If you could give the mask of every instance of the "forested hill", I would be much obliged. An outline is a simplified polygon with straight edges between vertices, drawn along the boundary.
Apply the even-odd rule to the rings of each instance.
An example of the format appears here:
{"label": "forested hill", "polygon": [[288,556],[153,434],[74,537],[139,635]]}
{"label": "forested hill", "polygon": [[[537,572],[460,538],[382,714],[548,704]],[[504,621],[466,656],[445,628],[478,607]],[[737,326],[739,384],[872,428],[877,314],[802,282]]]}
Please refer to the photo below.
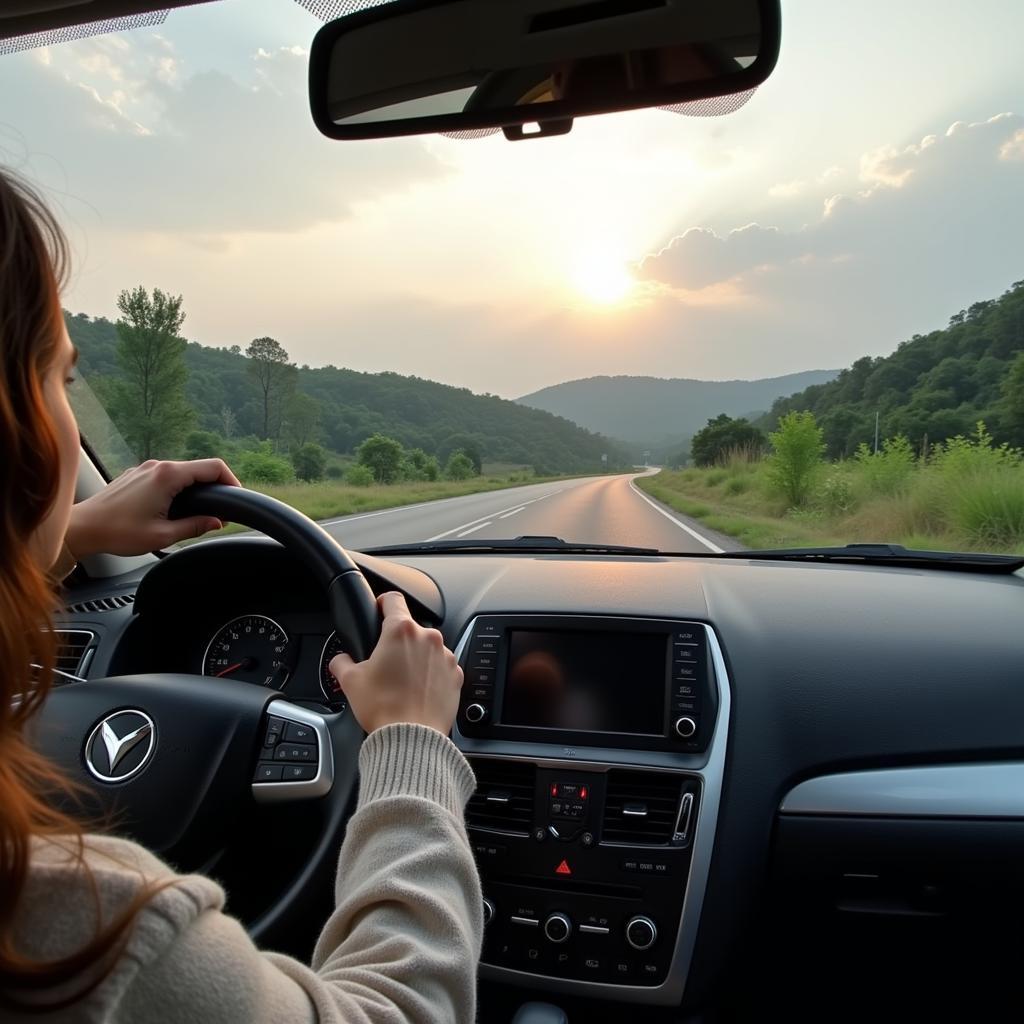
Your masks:
{"label": "forested hill", "polygon": [[[543,473],[601,471],[603,454],[607,454],[609,468],[627,464],[627,454],[606,438],[583,429],[568,420],[491,395],[477,395],[468,390],[394,373],[370,374],[332,367],[312,368],[303,366],[297,369],[297,391],[312,400],[313,438],[342,455],[351,452],[366,438],[378,431],[400,440],[407,448],[419,448],[444,460],[452,450],[473,445],[486,461],[528,465]],[[189,371],[184,394],[196,413],[196,427],[228,436],[262,435],[262,407],[260,394],[240,347],[214,348],[190,342],[184,356]],[[118,334],[111,320],[67,313],[66,318],[71,338],[80,350],[84,377],[101,394],[106,380],[116,380],[120,370],[117,357]],[[284,439],[289,425],[278,422],[277,435]]]}
{"label": "forested hill", "polygon": [[788,412],[810,410],[823,428],[830,457],[850,456],[860,442],[872,443],[877,411],[881,437],[906,435],[916,447],[973,431],[978,420],[983,420],[996,441],[1024,445],[1024,281],[1018,281],[998,299],[981,301],[954,315],[946,328],[910,338],[887,357],[862,357],[831,382],[816,385],[777,401],[759,425],[773,430],[780,416]]}

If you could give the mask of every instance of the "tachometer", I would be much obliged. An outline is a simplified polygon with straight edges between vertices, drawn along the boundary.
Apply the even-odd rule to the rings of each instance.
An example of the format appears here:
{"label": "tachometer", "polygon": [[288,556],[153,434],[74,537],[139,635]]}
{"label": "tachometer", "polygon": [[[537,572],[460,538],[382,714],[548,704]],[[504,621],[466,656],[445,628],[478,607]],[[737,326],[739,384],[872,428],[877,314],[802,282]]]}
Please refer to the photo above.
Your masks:
{"label": "tachometer", "polygon": [[242,680],[277,689],[283,689],[290,673],[290,663],[288,658],[289,638],[280,625],[264,615],[247,615],[231,620],[211,638],[204,655],[202,669],[204,675]]}
{"label": "tachometer", "polygon": [[340,710],[346,707],[344,694],[329,668],[330,662],[336,655],[345,651],[344,645],[336,632],[332,632],[325,642],[320,661],[320,686],[325,698],[335,709]]}

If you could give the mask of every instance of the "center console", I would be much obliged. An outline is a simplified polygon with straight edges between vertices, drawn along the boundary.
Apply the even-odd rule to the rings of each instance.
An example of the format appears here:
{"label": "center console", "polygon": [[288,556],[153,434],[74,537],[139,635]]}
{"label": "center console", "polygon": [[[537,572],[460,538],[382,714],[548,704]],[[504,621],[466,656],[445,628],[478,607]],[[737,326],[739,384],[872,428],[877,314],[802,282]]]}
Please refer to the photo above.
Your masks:
{"label": "center console", "polygon": [[730,696],[722,656],[713,631],[703,623],[587,616],[481,615],[472,621],[455,649],[466,676],[454,737],[472,764],[479,783],[465,814],[483,885],[486,928],[480,976],[556,991],[666,1004],[680,1000],[693,950],[714,837],[721,787]]}

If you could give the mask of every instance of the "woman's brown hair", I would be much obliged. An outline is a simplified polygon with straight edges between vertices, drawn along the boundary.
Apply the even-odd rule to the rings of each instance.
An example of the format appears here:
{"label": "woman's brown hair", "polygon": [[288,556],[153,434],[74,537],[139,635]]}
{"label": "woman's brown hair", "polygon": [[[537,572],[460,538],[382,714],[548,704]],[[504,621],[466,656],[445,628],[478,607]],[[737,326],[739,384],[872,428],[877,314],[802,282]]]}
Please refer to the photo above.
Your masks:
{"label": "woman's brown hair", "polygon": [[[31,540],[57,499],[60,466],[55,428],[43,398],[43,379],[55,369],[64,329],[60,293],[68,265],[68,246],[58,223],[37,194],[17,178],[0,170],[0,667],[0,868],[0,1006],[25,1010],[54,1010],[79,1000],[103,980],[127,938],[129,926],[152,892],[145,891],[106,925],[100,919],[97,899],[97,933],[84,947],[59,960],[41,961],[27,956],[16,947],[16,923],[28,879],[33,841],[38,837],[69,837],[77,852],[79,866],[92,882],[83,858],[82,825],[57,807],[53,797],[70,794],[74,786],[25,740],[25,728],[50,691],[55,652],[51,615],[54,604],[54,581],[37,561]],[[56,1001],[47,999],[45,993],[72,983],[84,971],[90,978]]]}

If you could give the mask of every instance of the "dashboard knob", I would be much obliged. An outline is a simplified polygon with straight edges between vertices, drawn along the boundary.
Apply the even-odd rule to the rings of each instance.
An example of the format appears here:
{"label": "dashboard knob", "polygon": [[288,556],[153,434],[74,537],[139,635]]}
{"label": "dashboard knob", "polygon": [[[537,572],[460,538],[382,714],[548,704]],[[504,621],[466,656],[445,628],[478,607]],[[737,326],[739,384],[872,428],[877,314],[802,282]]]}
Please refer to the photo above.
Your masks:
{"label": "dashboard knob", "polygon": [[566,941],[571,935],[573,928],[571,920],[564,913],[556,912],[548,916],[544,922],[543,929],[545,935],[551,943],[559,944]]}
{"label": "dashboard knob", "polygon": [[641,915],[632,917],[626,925],[625,936],[630,946],[637,950],[642,951],[649,949],[657,939],[657,929],[654,923],[650,918]]}
{"label": "dashboard knob", "polygon": [[486,717],[487,711],[483,705],[476,703],[467,706],[464,713],[466,720],[472,723],[479,723]]}
{"label": "dashboard knob", "polygon": [[675,722],[674,727],[677,734],[683,738],[690,738],[697,732],[697,725],[694,719],[690,717],[685,716],[678,718]]}
{"label": "dashboard knob", "polygon": [[487,898],[483,898],[483,916],[484,926],[488,925],[493,918],[496,912],[493,902]]}

